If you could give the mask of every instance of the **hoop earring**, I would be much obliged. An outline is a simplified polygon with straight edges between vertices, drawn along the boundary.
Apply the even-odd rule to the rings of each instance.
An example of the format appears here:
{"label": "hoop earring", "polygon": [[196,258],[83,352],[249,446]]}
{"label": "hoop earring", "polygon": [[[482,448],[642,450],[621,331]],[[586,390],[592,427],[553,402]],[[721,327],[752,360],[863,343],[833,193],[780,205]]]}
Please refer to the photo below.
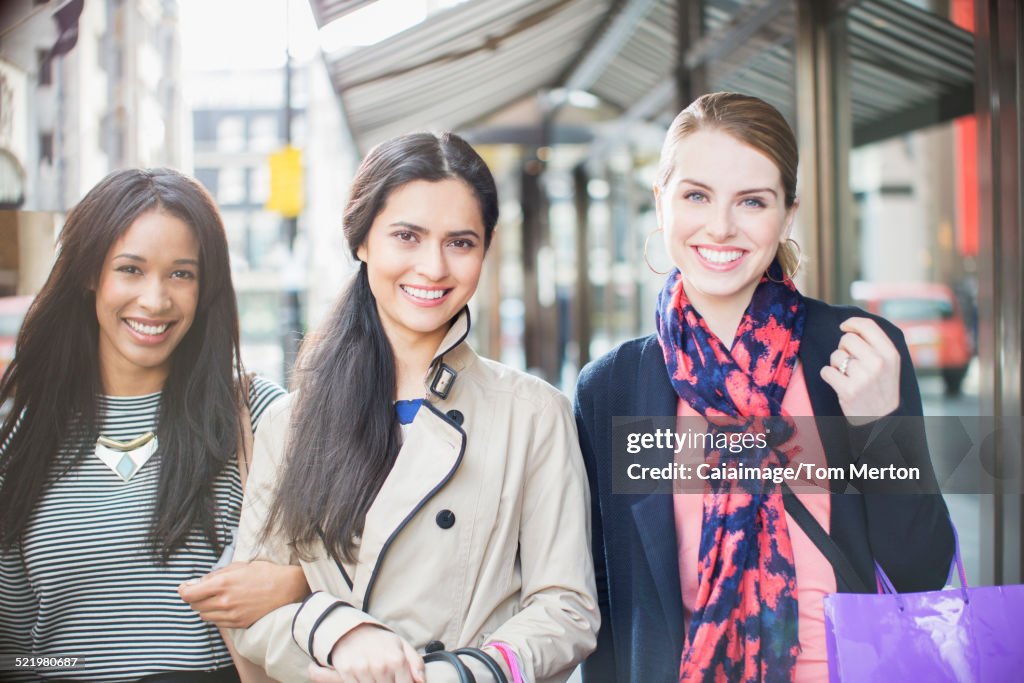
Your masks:
{"label": "hoop earring", "polygon": [[652,266],[648,256],[648,247],[651,238],[656,234],[664,230],[660,227],[649,233],[645,241],[644,250],[644,259],[646,264],[650,271],[657,275],[665,275],[669,273],[671,269],[664,271],[658,271]]}
{"label": "hoop earring", "polygon": [[777,283],[782,284],[788,281],[792,283],[792,279],[797,274],[802,264],[802,250],[798,242],[792,238],[787,238],[786,242],[792,242],[796,248],[798,256],[797,263],[790,274],[783,271],[784,277],[782,280],[777,280],[771,277],[768,270],[765,271],[765,277],[771,281]]}

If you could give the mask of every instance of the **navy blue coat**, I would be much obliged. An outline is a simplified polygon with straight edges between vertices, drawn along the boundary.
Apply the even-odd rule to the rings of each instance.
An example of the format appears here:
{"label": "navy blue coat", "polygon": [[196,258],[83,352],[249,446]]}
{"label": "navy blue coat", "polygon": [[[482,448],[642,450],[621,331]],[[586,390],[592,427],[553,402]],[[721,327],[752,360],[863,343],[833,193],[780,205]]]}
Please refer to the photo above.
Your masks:
{"label": "navy blue coat", "polygon": [[[602,621],[597,650],[583,665],[584,683],[676,683],[685,636],[672,495],[661,493],[638,495],[612,493],[612,416],[675,416],[678,398],[671,385],[656,335],[626,342],[584,368],[578,383],[575,407],[579,435],[591,487],[594,562]],[[900,592],[939,589],[947,577],[955,545],[946,507],[940,495],[880,493],[861,488],[862,494],[839,494],[834,485],[831,503],[830,534],[868,586],[875,586],[873,560],[878,560]],[[837,307],[806,298],[807,318],[799,356],[815,416],[842,416],[836,393],[819,376],[842,335],[839,324],[851,316],[871,317],[881,325],[901,353],[900,404],[893,416],[922,415],[921,397],[907,347],[900,331],[890,323],[852,307]],[[819,430],[829,467],[846,467],[849,462],[920,467],[925,488],[935,484],[921,421],[890,420],[862,427]],[[848,592],[852,589],[836,576],[838,591]],[[672,451],[664,452],[664,464],[672,461]]]}

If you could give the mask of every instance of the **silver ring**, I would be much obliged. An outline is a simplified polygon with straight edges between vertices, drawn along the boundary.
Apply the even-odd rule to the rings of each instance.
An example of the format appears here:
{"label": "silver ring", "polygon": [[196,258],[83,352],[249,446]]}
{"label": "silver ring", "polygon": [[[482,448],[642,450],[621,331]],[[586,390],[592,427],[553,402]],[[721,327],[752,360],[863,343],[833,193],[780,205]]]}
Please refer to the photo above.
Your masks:
{"label": "silver ring", "polygon": [[851,356],[847,354],[844,358],[837,369],[843,376],[848,376],[847,372],[849,364],[851,360]]}

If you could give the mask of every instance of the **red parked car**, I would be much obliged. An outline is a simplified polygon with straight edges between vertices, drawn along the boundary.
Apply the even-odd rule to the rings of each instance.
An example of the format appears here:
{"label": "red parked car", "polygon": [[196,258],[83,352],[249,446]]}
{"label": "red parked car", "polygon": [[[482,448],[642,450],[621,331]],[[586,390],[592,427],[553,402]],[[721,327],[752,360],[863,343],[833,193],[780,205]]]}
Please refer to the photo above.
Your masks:
{"label": "red parked car", "polygon": [[860,306],[893,322],[904,332],[916,370],[920,375],[941,374],[948,394],[958,394],[974,351],[962,311],[950,286],[937,283],[883,283],[855,282],[851,288],[851,294]]}

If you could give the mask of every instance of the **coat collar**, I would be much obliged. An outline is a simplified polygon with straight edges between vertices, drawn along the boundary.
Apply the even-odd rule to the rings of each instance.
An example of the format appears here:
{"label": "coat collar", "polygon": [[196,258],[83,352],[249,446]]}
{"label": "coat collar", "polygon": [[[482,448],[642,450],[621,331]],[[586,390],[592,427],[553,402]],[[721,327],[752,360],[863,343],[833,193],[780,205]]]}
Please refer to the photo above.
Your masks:
{"label": "coat collar", "polygon": [[442,360],[444,356],[453,350],[467,338],[470,330],[471,324],[470,312],[467,306],[462,309],[454,319],[449,329],[435,353],[431,362],[432,367]]}
{"label": "coat collar", "polygon": [[459,372],[471,362],[475,355],[465,342],[468,336],[471,324],[469,309],[465,306],[454,320],[434,355],[424,380],[427,398],[446,399],[453,388]]}

